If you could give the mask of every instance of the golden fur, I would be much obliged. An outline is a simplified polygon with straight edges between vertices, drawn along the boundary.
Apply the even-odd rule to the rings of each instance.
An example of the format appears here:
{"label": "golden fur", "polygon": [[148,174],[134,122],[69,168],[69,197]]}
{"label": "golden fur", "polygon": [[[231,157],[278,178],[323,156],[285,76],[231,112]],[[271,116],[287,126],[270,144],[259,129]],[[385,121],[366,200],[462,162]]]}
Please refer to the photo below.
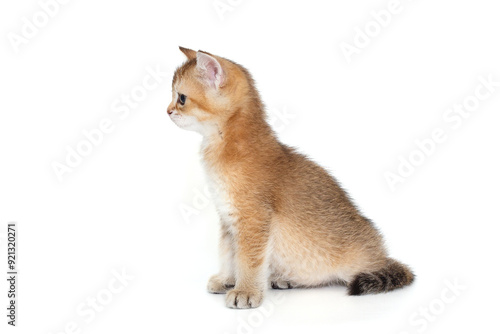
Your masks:
{"label": "golden fur", "polygon": [[[172,85],[173,99],[167,110],[173,121],[181,127],[201,133],[204,137],[201,152],[209,183],[215,191],[215,204],[221,218],[221,239],[220,243],[222,263],[221,272],[209,279],[208,290],[213,293],[227,293],[226,306],[236,308],[258,307],[262,302],[264,292],[269,285],[275,288],[308,287],[336,283],[346,284],[353,295],[388,291],[410,284],[414,276],[407,267],[388,257],[381,235],[369,220],[362,216],[332,176],[315,163],[279,141],[266,121],[264,107],[250,75],[245,68],[229,60],[201,51],[180,48],[188,59],[175,73]],[[181,93],[186,96],[185,104],[181,103]]]}

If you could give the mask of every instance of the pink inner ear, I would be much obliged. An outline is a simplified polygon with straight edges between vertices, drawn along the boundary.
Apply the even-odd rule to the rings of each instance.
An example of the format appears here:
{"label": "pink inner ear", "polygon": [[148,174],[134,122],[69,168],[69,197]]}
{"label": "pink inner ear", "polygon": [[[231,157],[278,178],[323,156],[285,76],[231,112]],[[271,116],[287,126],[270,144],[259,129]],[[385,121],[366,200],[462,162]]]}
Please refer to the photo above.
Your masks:
{"label": "pink inner ear", "polygon": [[218,72],[219,70],[217,66],[212,62],[211,62],[207,64],[207,75],[210,81],[215,82],[216,79],[219,73]]}
{"label": "pink inner ear", "polygon": [[223,76],[222,69],[218,61],[214,58],[208,55],[198,51],[197,58],[197,65],[202,72],[206,80],[217,89],[223,81]]}

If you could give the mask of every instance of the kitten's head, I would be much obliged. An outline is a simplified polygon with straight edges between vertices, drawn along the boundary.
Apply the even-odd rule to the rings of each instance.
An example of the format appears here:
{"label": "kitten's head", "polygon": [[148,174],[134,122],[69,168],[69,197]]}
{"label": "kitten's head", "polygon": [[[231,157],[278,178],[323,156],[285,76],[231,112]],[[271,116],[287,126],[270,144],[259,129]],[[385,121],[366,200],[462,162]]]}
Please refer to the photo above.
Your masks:
{"label": "kitten's head", "polygon": [[251,79],[244,68],[226,59],[204,52],[179,47],[188,59],[175,72],[172,84],[172,100],[167,109],[168,114],[173,122],[181,128],[198,132],[204,135],[209,135],[214,132],[224,124],[245,100],[245,98],[252,95],[247,93],[254,90]]}

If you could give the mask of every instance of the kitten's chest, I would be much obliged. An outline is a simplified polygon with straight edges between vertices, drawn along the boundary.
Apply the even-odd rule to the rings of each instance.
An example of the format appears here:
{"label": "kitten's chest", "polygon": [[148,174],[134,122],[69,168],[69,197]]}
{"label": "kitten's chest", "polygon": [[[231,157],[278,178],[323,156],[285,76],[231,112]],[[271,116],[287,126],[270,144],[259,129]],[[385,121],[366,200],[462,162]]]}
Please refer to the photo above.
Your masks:
{"label": "kitten's chest", "polygon": [[213,169],[206,165],[204,166],[208,185],[211,195],[212,199],[221,219],[221,222],[229,227],[233,228],[237,218],[237,210],[234,205],[234,199],[229,189],[227,180]]}

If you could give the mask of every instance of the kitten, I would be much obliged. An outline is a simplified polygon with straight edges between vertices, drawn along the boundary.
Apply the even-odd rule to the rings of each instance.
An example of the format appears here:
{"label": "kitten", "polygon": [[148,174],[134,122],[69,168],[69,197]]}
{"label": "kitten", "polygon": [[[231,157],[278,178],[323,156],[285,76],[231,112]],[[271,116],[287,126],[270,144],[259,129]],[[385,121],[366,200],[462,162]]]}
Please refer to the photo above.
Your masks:
{"label": "kitten", "polygon": [[208,283],[208,291],[212,293],[226,293],[226,306],[233,308],[252,308],[261,305],[265,291],[269,286],[276,289],[287,289],[295,287],[310,287],[339,283],[347,285],[349,295],[387,292],[411,284],[415,277],[407,266],[388,257],[382,237],[371,221],[361,215],[344,191],[327,171],[293,149],[279,142],[265,119],[264,107],[248,70],[231,61],[202,51],[179,48],[187,57],[187,61],[175,71],[172,87],[172,101],[166,109],[172,121],[181,128],[198,132],[203,136],[201,152],[208,179],[215,192],[214,197],[221,224],[220,247],[222,265],[219,273],[211,277]]}

